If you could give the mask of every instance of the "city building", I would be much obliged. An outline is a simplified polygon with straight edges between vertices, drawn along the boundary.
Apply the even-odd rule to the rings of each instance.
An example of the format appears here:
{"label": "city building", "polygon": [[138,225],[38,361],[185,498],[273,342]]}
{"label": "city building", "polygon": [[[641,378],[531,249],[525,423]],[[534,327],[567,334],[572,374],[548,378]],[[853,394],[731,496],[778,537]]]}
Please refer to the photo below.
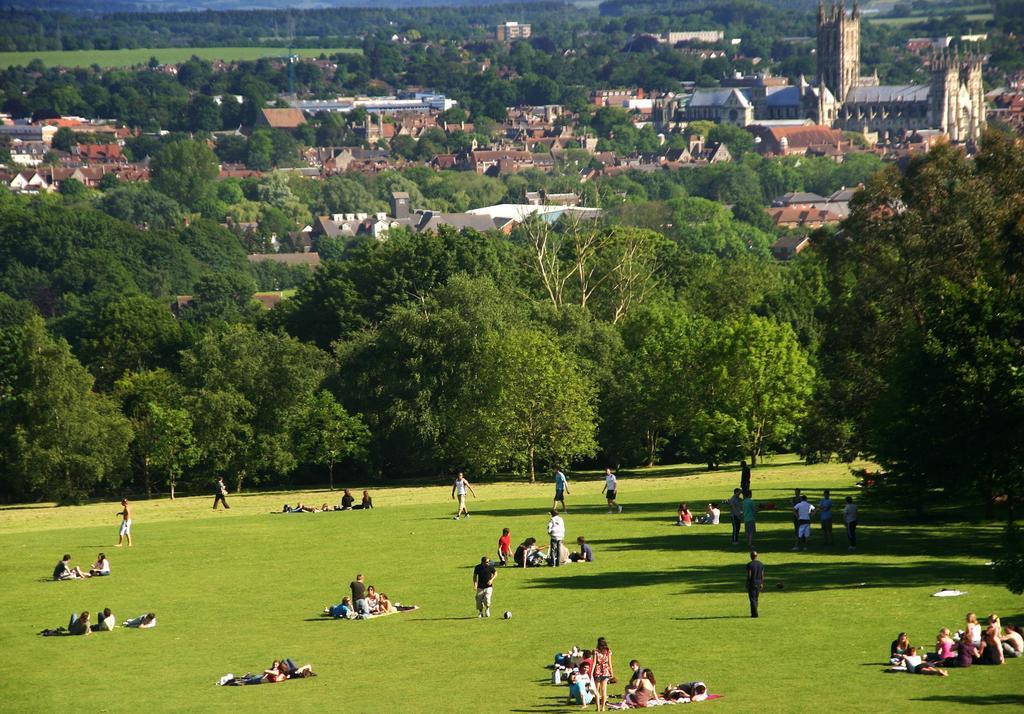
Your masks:
{"label": "city building", "polygon": [[827,10],[821,3],[818,9],[817,55],[818,69],[817,84],[823,94],[826,89],[832,102],[823,101],[824,116],[817,117],[820,123],[847,130],[873,132],[885,137],[904,134],[919,130],[938,129],[955,142],[977,141],[986,122],[981,56],[943,51],[930,62],[931,80],[926,84],[880,86],[876,77],[863,77],[860,73],[860,11],[855,1],[851,13],[841,1]]}
{"label": "city building", "polygon": [[521,23],[513,21],[508,21],[496,27],[496,40],[503,42],[529,38],[532,34],[532,25],[525,23]]}

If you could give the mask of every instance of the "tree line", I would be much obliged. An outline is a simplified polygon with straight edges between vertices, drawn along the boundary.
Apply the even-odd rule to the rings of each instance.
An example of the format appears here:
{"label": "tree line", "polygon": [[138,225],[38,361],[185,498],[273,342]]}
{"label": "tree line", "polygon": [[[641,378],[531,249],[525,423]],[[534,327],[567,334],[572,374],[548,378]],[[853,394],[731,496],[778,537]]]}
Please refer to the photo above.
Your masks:
{"label": "tree line", "polygon": [[[839,233],[821,232],[811,250],[784,265],[742,245],[750,224],[683,202],[671,228],[630,225],[624,221],[528,223],[507,236],[445,230],[426,235],[394,230],[386,240],[345,244],[287,300],[268,312],[251,303],[252,283],[240,278],[237,236],[200,221],[179,232],[139,229],[87,208],[67,207],[45,199],[5,199],[1,205],[0,421],[9,437],[1,453],[4,499],[76,499],[99,493],[204,488],[219,474],[239,487],[321,482],[342,462],[347,472],[383,479],[435,477],[455,469],[530,475],[550,466],[638,465],[684,460],[715,464],[794,449],[810,460],[873,457],[887,472],[879,487],[899,502],[920,506],[969,493],[988,506],[1020,503],[1023,327],[1020,273],[1024,148],[991,131],[973,160],[952,147],[938,147],[900,173],[893,166],[871,177]],[[192,283],[194,300],[176,316],[168,308],[169,288]]]}

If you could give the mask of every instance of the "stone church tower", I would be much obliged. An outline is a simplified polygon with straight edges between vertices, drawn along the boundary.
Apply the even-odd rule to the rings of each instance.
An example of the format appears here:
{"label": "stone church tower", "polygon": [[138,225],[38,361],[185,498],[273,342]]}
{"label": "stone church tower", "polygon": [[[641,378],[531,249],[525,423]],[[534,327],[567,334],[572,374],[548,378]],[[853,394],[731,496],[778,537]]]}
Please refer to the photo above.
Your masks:
{"label": "stone church tower", "polygon": [[852,13],[848,15],[844,3],[840,0],[839,6],[831,5],[827,13],[824,4],[819,1],[817,31],[817,56],[818,76],[816,84],[826,86],[838,102],[843,102],[850,90],[860,82],[860,13],[858,5],[854,3]]}
{"label": "stone church tower", "polygon": [[971,55],[962,57],[957,53],[943,53],[932,60],[932,78],[929,96],[934,127],[948,134],[952,142],[978,141],[985,126],[985,108],[982,78],[982,58]]}

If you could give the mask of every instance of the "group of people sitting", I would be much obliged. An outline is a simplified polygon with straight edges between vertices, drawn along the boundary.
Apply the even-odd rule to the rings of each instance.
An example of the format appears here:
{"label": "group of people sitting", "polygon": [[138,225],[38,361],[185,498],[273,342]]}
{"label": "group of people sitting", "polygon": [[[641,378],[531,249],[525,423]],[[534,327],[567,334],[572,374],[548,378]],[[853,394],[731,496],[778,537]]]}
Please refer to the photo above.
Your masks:
{"label": "group of people sitting", "polygon": [[[601,688],[617,682],[608,665],[603,665],[598,650],[580,650],[574,647],[571,652],[556,655],[553,679],[554,683],[562,683],[562,673],[569,688],[567,703],[585,707],[594,702],[601,711],[601,701],[607,702],[607,693],[602,694]],[[642,708],[669,703],[684,703],[705,701],[710,696],[705,682],[693,681],[667,686],[659,696],[655,675],[650,668],[642,668],[637,660],[630,660],[631,675],[624,688],[620,703],[607,706],[614,709]],[[599,648],[603,642],[599,640]]]}
{"label": "group of people sitting", "polygon": [[308,506],[300,502],[293,506],[285,504],[282,509],[281,513],[315,513],[337,511],[364,510],[373,508],[372,498],[365,489],[362,494],[362,501],[357,505],[354,498],[349,490],[345,488],[340,505],[332,506],[324,502],[320,507]]}
{"label": "group of people sitting", "polygon": [[289,679],[304,678],[316,676],[310,664],[299,667],[290,659],[282,659],[273,661],[271,667],[258,674],[248,673],[240,677],[236,677],[231,673],[221,678],[218,684],[222,686],[239,686],[281,682]]}
{"label": "group of people sitting", "polygon": [[[537,567],[555,565],[550,550],[538,545],[536,538],[531,537],[524,540],[517,548],[512,557],[513,562],[516,567]],[[577,541],[578,551],[570,552],[563,543],[559,545],[559,564],[593,562],[594,556],[592,549],[583,536],[578,536]],[[499,564],[504,565],[508,562],[504,559],[500,559]],[[499,550],[499,559],[502,554]]]}
{"label": "group of people sitting", "polygon": [[904,671],[911,674],[947,676],[948,672],[940,667],[953,667],[966,668],[975,664],[986,665],[1002,665],[1006,658],[1021,657],[1024,652],[1024,639],[1020,627],[1008,623],[1004,629],[997,614],[991,614],[984,626],[978,620],[975,613],[971,612],[966,615],[965,628],[957,632],[955,638],[949,628],[942,628],[937,635],[934,652],[923,653],[924,649],[910,645],[907,633],[901,632],[891,644],[890,655],[891,671]]}
{"label": "group of people sitting", "polygon": [[[88,635],[94,632],[110,632],[116,627],[116,619],[109,607],[104,609],[98,614],[97,622],[92,623],[90,611],[84,611],[80,614],[72,613],[67,626],[43,630],[40,634],[44,636],[83,635]],[[156,615],[151,612],[123,622],[122,627],[148,629],[156,626]]]}
{"label": "group of people sitting", "polygon": [[82,579],[97,576],[109,576],[111,571],[109,561],[103,552],[98,554],[96,562],[92,565],[88,571],[84,571],[78,566],[71,566],[71,554],[64,554],[62,558],[53,569],[53,580],[58,581],[76,579]]}
{"label": "group of people sitting", "polygon": [[342,601],[336,605],[330,605],[325,607],[321,614],[339,619],[361,619],[418,609],[417,606],[404,606],[400,603],[391,601],[386,593],[378,593],[373,585],[366,586],[363,574],[358,574],[355,581],[350,583],[351,597],[343,597]]}
{"label": "group of people sitting", "polygon": [[677,510],[677,526],[690,526],[695,522],[700,524],[717,525],[720,523],[721,512],[717,503],[709,503],[704,514],[695,520],[693,515],[686,503],[681,503]]}

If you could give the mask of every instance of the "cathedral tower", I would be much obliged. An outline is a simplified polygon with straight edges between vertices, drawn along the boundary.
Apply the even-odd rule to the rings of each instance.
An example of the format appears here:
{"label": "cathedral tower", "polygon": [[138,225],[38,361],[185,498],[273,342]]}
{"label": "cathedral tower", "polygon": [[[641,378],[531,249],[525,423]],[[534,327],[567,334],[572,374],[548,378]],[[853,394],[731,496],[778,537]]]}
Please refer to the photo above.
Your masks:
{"label": "cathedral tower", "polygon": [[844,102],[850,89],[858,84],[860,73],[859,63],[860,45],[860,15],[858,4],[854,3],[852,13],[848,15],[843,0],[837,5],[831,4],[827,12],[821,1],[818,8],[817,53],[818,79],[816,83],[825,85],[838,102]]}

